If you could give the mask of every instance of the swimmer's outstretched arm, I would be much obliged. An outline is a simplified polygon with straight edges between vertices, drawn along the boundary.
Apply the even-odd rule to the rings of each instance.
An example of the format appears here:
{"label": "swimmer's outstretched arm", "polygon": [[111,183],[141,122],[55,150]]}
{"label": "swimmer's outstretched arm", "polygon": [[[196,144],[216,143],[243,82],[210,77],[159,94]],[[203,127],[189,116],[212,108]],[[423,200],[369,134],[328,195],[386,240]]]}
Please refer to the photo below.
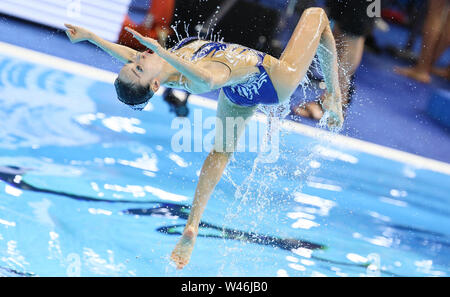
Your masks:
{"label": "swimmer's outstretched arm", "polygon": [[76,43],[82,41],[88,41],[94,44],[109,54],[113,57],[125,64],[133,60],[136,55],[137,51],[128,47],[107,41],[101,38],[87,29],[69,24],[65,24],[66,28],[67,28],[66,33],[72,43]]}
{"label": "swimmer's outstretched arm", "polygon": [[145,37],[136,31],[130,28],[125,29],[132,34],[139,42],[154,52],[171,65],[184,76],[187,78],[190,89],[197,93],[205,92],[221,88],[225,84],[226,84],[230,75],[230,70],[225,66],[221,64],[217,65],[214,69],[208,69],[197,65],[190,61],[184,59],[178,56],[174,53],[164,48],[155,40],[151,38]]}

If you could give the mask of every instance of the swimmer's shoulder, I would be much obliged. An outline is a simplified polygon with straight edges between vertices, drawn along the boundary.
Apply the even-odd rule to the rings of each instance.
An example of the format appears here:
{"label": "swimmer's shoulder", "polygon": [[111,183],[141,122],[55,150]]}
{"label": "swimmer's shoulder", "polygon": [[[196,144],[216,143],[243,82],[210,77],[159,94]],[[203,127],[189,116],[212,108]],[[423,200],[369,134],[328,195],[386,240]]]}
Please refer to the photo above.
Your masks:
{"label": "swimmer's shoulder", "polygon": [[195,50],[202,46],[204,44],[208,42],[207,40],[204,40],[197,37],[189,37],[181,40],[174,46],[172,48],[168,49],[173,52],[178,52],[186,50]]}

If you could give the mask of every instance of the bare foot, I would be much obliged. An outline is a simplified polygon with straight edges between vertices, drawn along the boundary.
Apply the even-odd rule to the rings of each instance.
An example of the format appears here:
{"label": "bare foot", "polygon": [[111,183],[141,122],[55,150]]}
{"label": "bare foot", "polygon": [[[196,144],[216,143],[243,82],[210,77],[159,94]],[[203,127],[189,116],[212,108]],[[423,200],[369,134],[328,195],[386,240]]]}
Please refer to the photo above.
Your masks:
{"label": "bare foot", "polygon": [[450,80],[450,66],[446,67],[433,67],[431,72],[435,75],[445,79]]}
{"label": "bare foot", "polygon": [[295,114],[306,118],[311,118],[316,120],[320,120],[321,119],[323,115],[323,111],[319,103],[315,102],[309,102],[305,105],[302,105],[296,108],[294,111]]}
{"label": "bare foot", "polygon": [[416,67],[395,67],[394,70],[397,74],[411,78],[415,80],[423,83],[427,83],[427,84],[431,82],[431,78],[430,74],[425,71],[417,69]]}
{"label": "bare foot", "polygon": [[187,226],[184,231],[182,236],[175,247],[171,255],[172,262],[173,260],[177,266],[177,269],[182,269],[186,265],[187,265],[190,259],[192,251],[193,250],[197,235],[197,233],[193,227]]}
{"label": "bare foot", "polygon": [[315,102],[310,102],[306,107],[310,114],[310,117],[316,120],[320,120],[325,112],[323,110],[319,103]]}
{"label": "bare foot", "polygon": [[306,108],[306,105],[302,104],[296,107],[295,106],[294,112],[296,115],[307,118],[311,117],[309,112]]}

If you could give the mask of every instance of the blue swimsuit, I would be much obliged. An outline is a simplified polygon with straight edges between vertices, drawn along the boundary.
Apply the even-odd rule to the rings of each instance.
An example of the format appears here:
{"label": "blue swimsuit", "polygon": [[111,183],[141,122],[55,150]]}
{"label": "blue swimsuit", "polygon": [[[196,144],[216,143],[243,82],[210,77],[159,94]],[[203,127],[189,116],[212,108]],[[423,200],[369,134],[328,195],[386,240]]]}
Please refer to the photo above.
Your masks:
{"label": "blue swimsuit", "polygon": [[[228,66],[231,70],[232,68],[225,59],[216,58],[215,56],[221,52],[223,52],[233,46],[232,52],[239,49],[238,55],[246,51],[250,51],[258,56],[258,62],[254,66],[258,68],[260,72],[249,76],[249,78],[245,82],[224,87],[222,89],[229,100],[237,105],[251,107],[259,104],[270,105],[279,103],[278,96],[271,80],[263,64],[267,54],[241,46],[217,42],[205,42],[192,54],[191,61],[202,59],[206,57],[213,61],[216,60]],[[176,51],[182,48],[192,42],[198,40],[195,36],[181,40],[171,51]]]}

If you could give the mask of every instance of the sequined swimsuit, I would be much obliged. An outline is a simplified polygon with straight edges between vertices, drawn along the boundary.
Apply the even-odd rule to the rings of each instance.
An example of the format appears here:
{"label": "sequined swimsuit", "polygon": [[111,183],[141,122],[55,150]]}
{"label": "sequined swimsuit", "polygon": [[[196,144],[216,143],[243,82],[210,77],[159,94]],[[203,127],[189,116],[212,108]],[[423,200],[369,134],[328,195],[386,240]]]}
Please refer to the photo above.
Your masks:
{"label": "sequined swimsuit", "polygon": [[222,88],[225,94],[230,101],[240,106],[254,106],[260,104],[270,105],[279,103],[278,96],[267,71],[276,59],[269,55],[240,45],[200,40],[194,37],[181,40],[175,47],[174,46],[171,50],[181,56],[192,61],[206,60],[210,61],[219,62],[227,66],[232,71],[244,67],[257,67],[260,72],[251,74],[242,82],[226,86]]}

